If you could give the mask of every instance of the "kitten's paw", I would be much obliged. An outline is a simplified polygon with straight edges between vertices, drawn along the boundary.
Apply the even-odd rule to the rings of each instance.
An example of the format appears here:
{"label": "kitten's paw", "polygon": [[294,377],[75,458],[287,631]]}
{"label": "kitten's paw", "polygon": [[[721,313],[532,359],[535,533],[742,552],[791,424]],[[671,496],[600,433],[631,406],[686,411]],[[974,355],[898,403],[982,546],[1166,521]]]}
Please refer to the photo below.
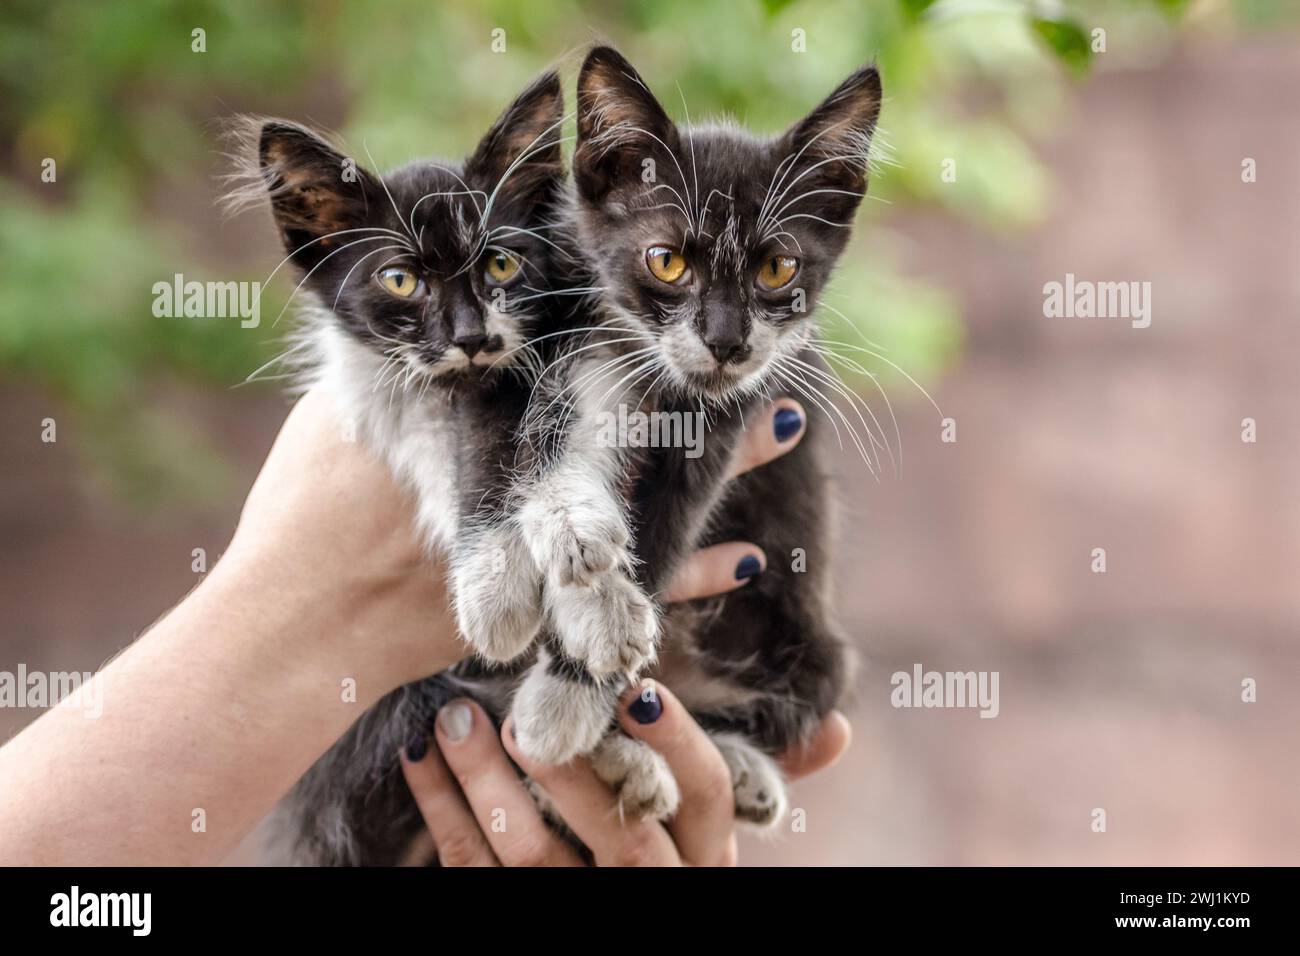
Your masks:
{"label": "kitten's paw", "polygon": [[546,572],[549,580],[558,585],[591,586],[601,575],[621,566],[630,566],[631,560],[628,550],[629,534],[618,508],[602,506],[600,496],[593,492],[594,498],[580,505],[564,504],[536,495],[526,501],[517,512],[517,520],[531,549],[536,564]]}
{"label": "kitten's paw", "polygon": [[595,519],[579,525],[572,523],[560,536],[552,559],[551,572],[558,585],[592,587],[603,576],[619,567],[630,566],[630,557],[627,552],[628,536],[621,522]]}
{"label": "kitten's paw", "polygon": [[606,736],[592,753],[590,757],[592,767],[598,778],[610,787],[618,797],[620,814],[636,819],[667,820],[676,812],[680,799],[678,786],[664,758],[645,743],[617,732]]}
{"label": "kitten's paw", "polygon": [[784,779],[774,760],[742,737],[726,734],[718,734],[711,737],[723,756],[731,772],[735,799],[735,812],[737,820],[763,830],[772,830],[786,817],[788,803]]}
{"label": "kitten's paw", "polygon": [[563,667],[544,654],[531,669],[516,693],[511,710],[515,743],[527,758],[546,764],[562,764],[576,756],[590,752],[611,728],[620,685],[592,682],[564,673]]}
{"label": "kitten's paw", "polygon": [[492,661],[507,662],[525,652],[534,641],[542,623],[541,577],[526,546],[512,525],[482,533],[453,561],[452,576],[453,600],[460,632],[480,655]]}
{"label": "kitten's paw", "polygon": [[655,660],[659,626],[658,612],[653,604],[636,584],[620,573],[609,573],[601,576],[591,587],[550,588],[547,595],[552,623],[566,654],[585,665],[592,675],[599,677],[623,673],[631,679]]}

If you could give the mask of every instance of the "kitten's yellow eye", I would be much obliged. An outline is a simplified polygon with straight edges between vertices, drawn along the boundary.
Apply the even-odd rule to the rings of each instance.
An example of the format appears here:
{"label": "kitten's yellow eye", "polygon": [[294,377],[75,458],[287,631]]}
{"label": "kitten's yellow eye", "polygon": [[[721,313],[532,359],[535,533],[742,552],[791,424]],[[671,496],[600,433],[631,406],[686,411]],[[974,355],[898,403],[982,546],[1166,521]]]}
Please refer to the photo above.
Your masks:
{"label": "kitten's yellow eye", "polygon": [[492,252],[486,259],[486,273],[491,280],[497,283],[505,283],[515,276],[519,268],[519,263],[517,259],[503,252]]}
{"label": "kitten's yellow eye", "polygon": [[657,246],[646,251],[646,259],[647,265],[652,274],[659,280],[669,284],[677,282],[684,274],[686,270],[686,261],[680,252],[669,247]]}
{"label": "kitten's yellow eye", "polygon": [[378,282],[385,290],[394,295],[403,298],[409,298],[415,295],[421,287],[421,282],[413,272],[403,267],[393,266],[381,270],[377,275]]}
{"label": "kitten's yellow eye", "polygon": [[798,270],[799,260],[791,256],[775,255],[766,260],[760,268],[757,277],[760,285],[769,290],[775,290],[781,288],[791,281]]}

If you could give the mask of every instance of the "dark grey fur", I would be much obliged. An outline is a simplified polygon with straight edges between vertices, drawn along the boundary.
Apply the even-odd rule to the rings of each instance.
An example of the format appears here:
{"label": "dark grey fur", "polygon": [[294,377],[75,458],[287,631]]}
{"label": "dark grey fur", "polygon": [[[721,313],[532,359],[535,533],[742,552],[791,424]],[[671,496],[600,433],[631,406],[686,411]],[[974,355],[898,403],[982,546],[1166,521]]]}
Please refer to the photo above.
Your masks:
{"label": "dark grey fur", "polygon": [[[772,755],[804,739],[841,696],[847,673],[845,645],[833,620],[828,593],[832,561],[824,424],[810,417],[807,436],[794,451],[726,485],[722,478],[745,422],[752,426],[771,395],[795,392],[788,377],[765,373],[741,386],[728,369],[747,358],[756,326],[789,330],[813,323],[816,301],[847,241],[851,219],[866,189],[866,152],[880,106],[879,78],[869,66],[850,76],[825,103],[784,135],[767,141],[731,128],[685,130],[674,125],[629,63],[612,49],[600,48],[588,55],[579,80],[575,189],[565,232],[551,234],[563,252],[535,242],[522,253],[547,267],[535,280],[556,291],[604,284],[603,301],[549,299],[529,320],[531,335],[594,325],[636,329],[657,339],[685,324],[720,358],[713,371],[670,376],[643,393],[643,410],[708,410],[710,425],[701,459],[687,459],[683,449],[646,449],[629,456],[622,492],[633,521],[636,581],[657,596],[692,549],[736,538],[756,542],[770,559],[764,573],[740,591],[664,609],[663,676],[675,687],[683,662],[734,693],[703,707],[683,697],[707,730],[738,732]],[[503,669],[470,662],[401,689],[370,710],[300,783],[291,799],[292,837],[299,861],[330,864],[392,864],[400,859],[421,826],[395,756],[399,748],[429,731],[438,708],[455,696],[472,696],[498,720],[507,712],[514,687],[533,662],[530,654]],[[509,475],[541,472],[565,450],[564,403],[529,419],[526,433],[517,434],[531,384],[509,376],[459,383],[456,413],[465,435],[465,463],[477,463],[460,481],[462,510],[471,516],[485,507],[492,521],[506,508]],[[754,270],[777,249],[798,255],[806,312],[794,311],[790,288],[771,293],[754,285]],[[685,251],[693,270],[690,287],[667,288],[646,272],[644,249],[665,240]],[[500,213],[525,223],[556,221],[560,209],[544,174],[520,203]],[[445,181],[441,176],[418,165],[386,181],[400,209]],[[544,404],[565,386],[567,336],[557,336],[543,351],[548,371],[537,390]],[[803,179],[785,198],[777,245],[759,213],[783,171]],[[382,316],[383,303],[352,298],[345,288],[339,321],[364,340],[368,316]],[[543,633],[549,671],[563,681],[599,683]],[[676,210],[640,179],[645,158],[652,160],[689,210]],[[365,200],[353,213],[391,224],[392,215],[367,180]],[[312,280],[332,300],[345,270],[342,262]],[[296,247],[295,208],[276,204],[287,247]],[[440,327],[444,337],[455,334],[456,315],[448,312]],[[806,554],[806,572],[790,569],[796,547]],[[823,369],[815,350],[802,350],[800,360]],[[606,680],[611,707],[624,681]],[[457,173],[475,183],[473,160]],[[441,242],[438,231],[431,216],[428,241]],[[630,393],[641,398],[646,379]]]}

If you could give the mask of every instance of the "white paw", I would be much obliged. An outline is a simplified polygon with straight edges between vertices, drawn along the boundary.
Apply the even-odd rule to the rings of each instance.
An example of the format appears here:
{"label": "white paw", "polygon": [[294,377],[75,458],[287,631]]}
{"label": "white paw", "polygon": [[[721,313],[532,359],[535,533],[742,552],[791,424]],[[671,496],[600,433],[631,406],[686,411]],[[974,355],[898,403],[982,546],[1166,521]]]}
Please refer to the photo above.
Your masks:
{"label": "white paw", "polygon": [[738,820],[762,830],[774,829],[786,816],[788,802],[784,780],[778,767],[772,758],[741,737],[728,734],[719,734],[712,737],[731,771],[735,801],[735,813]]}
{"label": "white paw", "polygon": [[620,523],[597,524],[591,523],[579,529],[571,525],[569,530],[561,535],[552,559],[551,573],[560,585],[593,586],[602,575],[619,567],[631,566],[627,549],[628,537]]}
{"label": "white paw", "polygon": [[602,740],[590,757],[592,767],[598,778],[611,788],[618,798],[620,812],[625,818],[667,820],[676,812],[680,799],[678,786],[664,758],[642,741],[635,740],[621,733],[611,733]]}
{"label": "white paw", "polygon": [[554,584],[589,586],[601,575],[618,567],[631,567],[631,558],[628,550],[629,534],[619,509],[598,495],[581,504],[558,502],[538,495],[530,498],[519,510],[517,518],[537,564]]}
{"label": "white paw", "polygon": [[617,697],[615,689],[554,676],[546,672],[547,659],[544,653],[532,667],[516,693],[511,710],[514,738],[524,756],[544,764],[562,764],[576,756],[591,752],[610,729]]}
{"label": "white paw", "polygon": [[584,664],[590,673],[597,677],[626,673],[631,680],[655,659],[659,627],[658,614],[653,604],[635,583],[620,573],[612,572],[600,576],[591,587],[574,586],[547,589],[547,601],[552,625],[566,653]]}
{"label": "white paw", "polygon": [[454,559],[452,573],[453,600],[460,632],[480,655],[492,661],[506,662],[524,653],[532,644],[542,624],[541,578],[529,552],[512,525],[483,533],[463,554]]}

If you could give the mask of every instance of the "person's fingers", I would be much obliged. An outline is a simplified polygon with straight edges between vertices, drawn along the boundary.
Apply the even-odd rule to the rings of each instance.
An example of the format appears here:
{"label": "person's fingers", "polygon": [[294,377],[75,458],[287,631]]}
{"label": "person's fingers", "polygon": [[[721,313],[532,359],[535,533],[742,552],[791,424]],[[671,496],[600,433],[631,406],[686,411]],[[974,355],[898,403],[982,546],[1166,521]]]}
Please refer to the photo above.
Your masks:
{"label": "person's fingers", "polygon": [[436,722],[435,738],[443,759],[458,783],[465,800],[498,860],[505,866],[581,866],[582,862],[575,851],[555,834],[545,823],[533,799],[524,787],[504,751],[492,722],[477,703],[463,699],[450,702],[439,710]]}
{"label": "person's fingers", "polygon": [[516,763],[534,780],[544,788],[560,816],[592,853],[598,866],[677,866],[682,860],[663,826],[652,820],[622,819],[619,809],[617,797],[594,773],[587,761],[579,757],[564,765],[543,765],[531,761],[520,752],[511,732],[511,724],[508,718],[502,730],[501,740]]}
{"label": "person's fingers", "polygon": [[799,443],[805,433],[806,415],[800,403],[790,398],[781,398],[766,409],[763,418],[747,427],[729,465],[727,479],[733,478],[789,452]]}
{"label": "person's fingers", "polygon": [[694,865],[719,866],[735,859],[732,843],[735,803],[730,771],[719,750],[676,698],[662,686],[652,681],[645,681],[626,694],[620,702],[619,717],[621,725],[630,736],[645,742],[664,757],[675,777],[681,796],[678,812],[668,825],[683,860]]}
{"label": "person's fingers", "polygon": [[812,738],[802,745],[791,748],[777,759],[787,778],[792,779],[807,776],[833,765],[848,748],[852,738],[851,726],[847,718],[838,711],[832,711],[824,719]]}
{"label": "person's fingers", "polygon": [[721,594],[743,586],[764,570],[766,566],[765,554],[757,546],[746,542],[727,542],[695,551],[685,560],[664,592],[663,599],[670,603]]}
{"label": "person's fingers", "polygon": [[479,826],[461,794],[449,770],[435,748],[429,748],[426,741],[422,740],[400,753],[402,772],[434,842],[440,864],[447,867],[470,866],[495,866],[497,862]]}

